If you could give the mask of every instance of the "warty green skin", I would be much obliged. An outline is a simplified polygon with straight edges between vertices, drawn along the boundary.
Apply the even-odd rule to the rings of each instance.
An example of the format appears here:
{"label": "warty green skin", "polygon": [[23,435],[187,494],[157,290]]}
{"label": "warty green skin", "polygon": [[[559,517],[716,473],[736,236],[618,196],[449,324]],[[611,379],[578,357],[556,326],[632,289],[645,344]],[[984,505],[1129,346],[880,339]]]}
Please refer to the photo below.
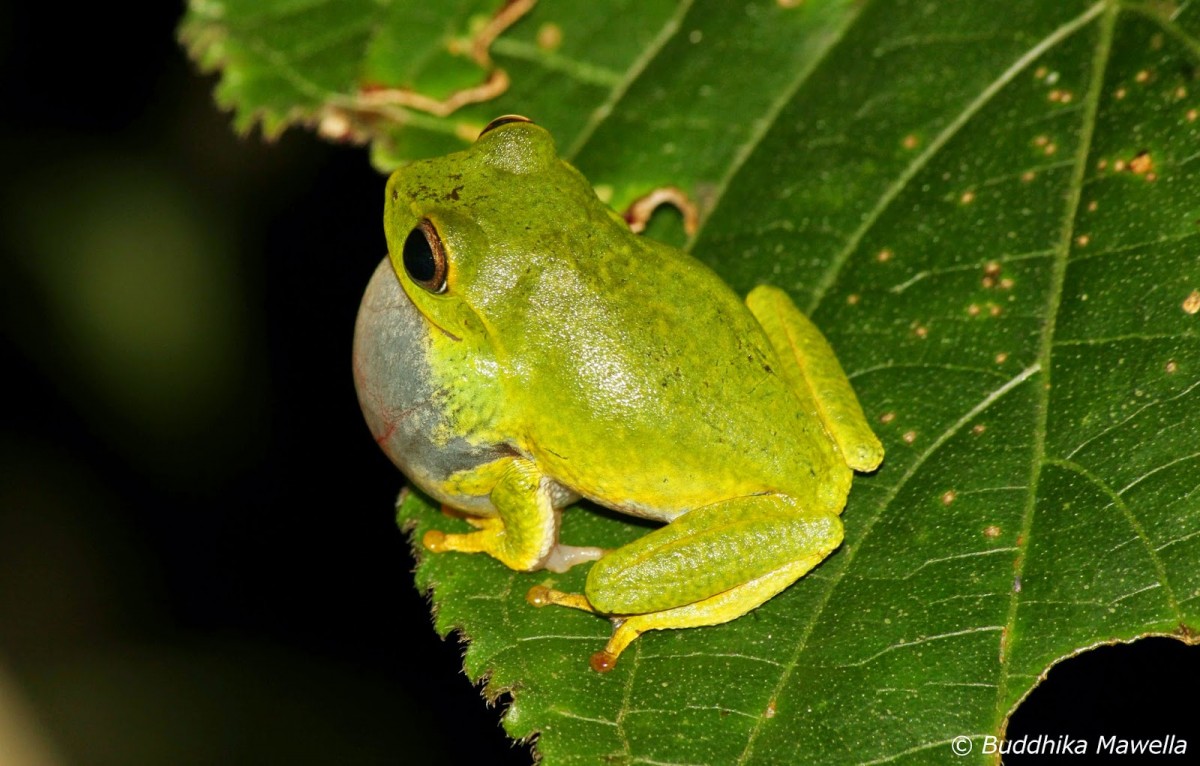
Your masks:
{"label": "warty green skin", "polygon": [[[685,253],[633,234],[621,218],[599,201],[583,175],[557,157],[549,134],[526,122],[496,128],[463,153],[415,163],[396,173],[388,183],[384,228],[401,288],[433,326],[425,355],[441,412],[435,442],[459,439],[479,449],[508,451],[531,459],[542,473],[565,489],[560,496],[580,495],[626,513],[664,520],[725,500],[767,493],[783,495],[808,514],[839,514],[853,474],[822,425],[791,390],[769,338],[746,306],[711,270]],[[430,221],[441,235],[449,265],[449,288],[434,295],[407,278],[401,258],[405,237],[423,219]],[[434,475],[422,487],[444,501],[483,514],[493,512],[485,497],[463,495]]]}
{"label": "warty green skin", "polygon": [[[414,482],[435,498],[471,514],[472,533],[425,532],[424,544],[430,551],[486,552],[513,569],[561,571],[592,560],[583,594],[564,593],[536,584],[526,596],[534,606],[557,604],[613,616],[613,633],[591,667],[611,671],[622,651],[644,631],[717,624],[741,616],[777,594],[825,558],[842,541],[841,513],[854,469],[873,471],[884,455],[835,356],[822,335],[781,290],[760,285],[743,302],[713,272],[685,253],[632,234],[622,218],[602,204],[582,175],[557,157],[548,133],[521,118],[496,120],[467,151],[403,167],[388,181],[385,226],[391,260],[377,270],[364,297],[355,334],[354,370],[362,409],[379,443]],[[616,510],[669,523],[616,550],[563,545],[558,538],[559,510],[581,495]]]}

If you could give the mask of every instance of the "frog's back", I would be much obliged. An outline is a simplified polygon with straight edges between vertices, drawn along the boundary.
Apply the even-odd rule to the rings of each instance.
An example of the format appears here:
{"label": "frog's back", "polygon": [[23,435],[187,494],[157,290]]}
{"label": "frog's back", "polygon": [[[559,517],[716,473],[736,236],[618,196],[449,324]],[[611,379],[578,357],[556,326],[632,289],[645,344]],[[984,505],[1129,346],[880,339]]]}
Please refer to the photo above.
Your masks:
{"label": "frog's back", "polygon": [[[602,504],[652,518],[669,519],[695,507],[731,497],[770,492],[788,493],[808,509],[840,512],[852,475],[814,413],[807,412],[789,387],[771,343],[743,301],[715,273],[684,252],[647,240],[632,237],[609,245],[625,252],[576,253],[576,258],[593,258],[601,268],[542,270],[538,277],[545,284],[530,293],[530,320],[552,330],[537,335],[551,345],[536,356],[547,361],[518,383],[551,395],[549,404],[530,420],[527,446],[555,479]],[[559,422],[555,411],[579,413],[585,422]]]}

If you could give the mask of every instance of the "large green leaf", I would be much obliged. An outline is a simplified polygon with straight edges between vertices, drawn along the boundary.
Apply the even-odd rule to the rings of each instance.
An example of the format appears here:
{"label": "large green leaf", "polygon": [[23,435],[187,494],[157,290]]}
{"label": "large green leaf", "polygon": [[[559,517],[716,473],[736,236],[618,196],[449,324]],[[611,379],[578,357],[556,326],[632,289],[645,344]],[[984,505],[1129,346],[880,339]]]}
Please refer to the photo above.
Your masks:
{"label": "large green leaf", "polygon": [[[536,582],[579,591],[584,573],[518,575],[483,557],[424,555],[417,582],[433,591],[438,631],[461,630],[470,640],[466,668],[493,695],[512,691],[504,725],[514,737],[534,736],[545,763],[947,763],[954,736],[971,736],[977,763],[983,736],[1002,733],[1009,713],[1051,664],[1088,646],[1158,633],[1195,642],[1200,628],[1200,31],[1200,4],[1071,0],[770,3],[766,2],[555,3],[543,0],[491,47],[513,84],[502,96],[441,118],[406,111],[361,119],[364,136],[380,139],[380,164],[461,144],[467,126],[507,111],[530,113],[552,129],[580,167],[620,203],[662,182],[684,187],[701,205],[704,226],[688,245],[742,292],[763,281],[786,287],[831,339],[888,451],[879,473],[858,478],[844,514],[847,542],[822,566],[754,613],[721,627],[646,634],[607,676],[590,672],[585,660],[608,636],[607,622],[569,609],[532,609],[522,596]],[[221,94],[244,115],[262,114],[273,129],[352,96],[365,71],[418,71],[421,52],[381,41],[390,33],[442,40],[480,26],[468,2],[435,14],[428,3],[249,2],[194,3],[187,34],[225,68]],[[566,513],[566,542],[614,546],[645,533],[646,528],[594,508]],[[456,525],[414,494],[399,511],[416,533]],[[548,24],[558,25],[563,41],[551,51],[536,43]],[[296,43],[307,24],[323,33]]]}

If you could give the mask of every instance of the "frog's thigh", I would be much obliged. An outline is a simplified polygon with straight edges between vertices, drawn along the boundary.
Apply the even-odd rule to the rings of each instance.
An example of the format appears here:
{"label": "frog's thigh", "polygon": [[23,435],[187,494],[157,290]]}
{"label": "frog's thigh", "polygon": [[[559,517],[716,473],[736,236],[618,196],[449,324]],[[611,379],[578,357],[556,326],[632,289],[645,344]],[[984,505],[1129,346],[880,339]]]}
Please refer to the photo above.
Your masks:
{"label": "frog's thigh", "polygon": [[[842,524],[835,514],[809,514],[796,507],[791,499],[778,495],[762,495],[737,498],[696,509],[630,544],[610,552],[592,566],[584,590],[594,610],[614,616],[659,613],[679,607],[692,606],[800,562],[805,565],[794,571],[791,582],[824,558],[842,541]],[[738,617],[775,593],[778,589],[751,602],[738,599],[714,601],[703,622],[686,624],[710,624]],[[720,604],[723,611],[713,612]]]}
{"label": "frog's thigh", "polygon": [[592,667],[601,672],[612,668],[621,653],[642,633],[652,630],[686,628],[720,624],[740,617],[770,599],[789,586],[822,560],[825,556],[807,556],[773,570],[762,576],[717,595],[692,604],[649,614],[637,615],[615,622],[615,627],[603,651],[594,656],[591,661]]}
{"label": "frog's thigh", "polygon": [[498,513],[497,517],[473,522],[479,531],[462,534],[447,534],[435,530],[425,534],[424,543],[431,551],[486,552],[513,569],[527,571],[539,568],[554,548],[557,536],[558,519],[545,481],[533,462],[523,458],[507,457],[455,475],[450,480],[451,489],[464,494],[488,494]]}
{"label": "frog's thigh", "polygon": [[852,469],[869,472],[879,466],[883,456],[882,445],[869,427],[860,405],[831,347],[818,329],[794,304],[784,291],[770,286],[760,286],[751,291],[746,300],[747,305],[768,336],[784,368],[783,373],[791,386],[805,403],[815,409]]}
{"label": "frog's thigh", "polygon": [[809,514],[795,507],[791,500],[774,494],[734,499],[691,511],[664,527],[602,558],[590,571],[586,587],[587,599],[595,610],[608,614],[628,616],[619,621],[603,653],[593,660],[603,668],[611,667],[617,657],[642,631],[712,625],[738,618],[770,599],[822,561],[842,541],[842,524],[836,514]]}

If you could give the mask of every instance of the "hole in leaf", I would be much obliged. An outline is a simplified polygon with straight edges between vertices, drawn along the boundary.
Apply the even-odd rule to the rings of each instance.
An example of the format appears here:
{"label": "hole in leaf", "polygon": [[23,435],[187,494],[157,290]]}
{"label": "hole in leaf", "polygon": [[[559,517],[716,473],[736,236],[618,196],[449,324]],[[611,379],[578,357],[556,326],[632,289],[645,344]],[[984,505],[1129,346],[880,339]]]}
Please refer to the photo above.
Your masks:
{"label": "hole in leaf", "polygon": [[[1193,704],[1195,690],[1200,687],[1200,646],[1191,646],[1171,638],[1148,638],[1129,644],[1103,646],[1066,660],[1051,669],[1046,680],[1033,690],[1011,717],[1006,736],[1010,749],[1003,761],[1006,766],[1023,766],[1034,764],[1143,762],[1139,758],[1189,762],[1200,750],[1200,720]],[[1086,756],[1013,754],[1011,747],[1023,737],[1028,744],[1045,734],[1044,741],[1059,741],[1063,735],[1086,743]],[[1145,743],[1159,739],[1170,747],[1168,736],[1187,741],[1187,755],[1110,755],[1122,740]],[[1106,751],[1097,752],[1100,738],[1114,744]]]}

